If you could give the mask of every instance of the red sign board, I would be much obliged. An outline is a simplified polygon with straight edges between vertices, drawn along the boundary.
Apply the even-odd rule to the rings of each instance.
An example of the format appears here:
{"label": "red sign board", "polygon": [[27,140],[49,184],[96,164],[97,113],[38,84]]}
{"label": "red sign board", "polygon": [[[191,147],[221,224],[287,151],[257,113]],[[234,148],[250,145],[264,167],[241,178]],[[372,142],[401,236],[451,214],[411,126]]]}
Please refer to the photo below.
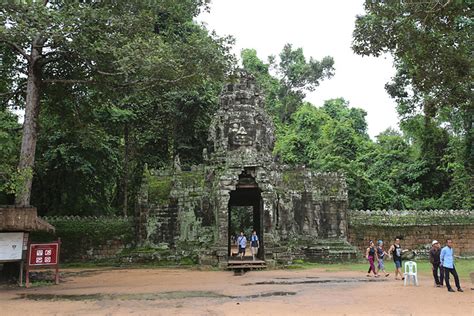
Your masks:
{"label": "red sign board", "polygon": [[61,242],[59,238],[58,241],[54,242],[37,244],[29,244],[28,260],[26,267],[26,287],[29,288],[29,274],[30,270],[35,269],[42,269],[46,267],[51,267],[55,269],[55,283],[59,285],[59,251]]}
{"label": "red sign board", "polygon": [[49,265],[58,265],[58,253],[59,243],[46,243],[44,244],[30,244],[30,249],[28,259],[28,265],[32,266]]}

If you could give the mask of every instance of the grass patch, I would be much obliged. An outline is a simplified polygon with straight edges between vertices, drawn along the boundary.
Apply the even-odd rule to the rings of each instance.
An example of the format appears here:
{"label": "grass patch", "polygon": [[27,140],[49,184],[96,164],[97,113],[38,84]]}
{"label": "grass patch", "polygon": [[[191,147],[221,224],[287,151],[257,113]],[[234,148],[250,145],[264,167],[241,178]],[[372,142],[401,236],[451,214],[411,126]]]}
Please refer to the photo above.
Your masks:
{"label": "grass patch", "polygon": [[107,261],[103,260],[105,261],[82,262],[75,262],[61,263],[60,266],[60,270],[61,268],[68,269],[66,268],[83,269],[92,269],[100,267],[110,268],[114,267],[114,268],[118,267],[127,266],[126,265],[118,263],[118,262],[111,261]]}
{"label": "grass patch", "polygon": [[[368,268],[368,263],[337,263],[329,264],[315,263],[303,262],[302,263],[300,259],[296,264],[288,266],[287,269],[322,269],[326,272],[353,271],[362,271],[366,272]],[[455,262],[456,269],[460,278],[466,279],[469,278],[470,273],[474,273],[474,259],[456,259]],[[431,275],[431,265],[429,261],[425,260],[417,260],[416,262],[419,273],[426,275]],[[392,260],[386,260],[385,263],[386,271],[393,273],[394,269],[394,265]]]}
{"label": "grass patch", "polygon": [[30,286],[31,288],[40,287],[55,285],[55,281],[43,280],[38,280],[34,281],[30,281]]}

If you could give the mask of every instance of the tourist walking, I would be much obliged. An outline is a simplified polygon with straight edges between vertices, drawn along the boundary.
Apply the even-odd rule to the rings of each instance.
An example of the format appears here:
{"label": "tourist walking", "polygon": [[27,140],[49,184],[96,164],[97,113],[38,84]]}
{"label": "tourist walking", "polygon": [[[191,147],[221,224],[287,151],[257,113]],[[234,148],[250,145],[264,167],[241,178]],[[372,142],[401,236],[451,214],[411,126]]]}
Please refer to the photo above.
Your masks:
{"label": "tourist walking", "polygon": [[404,278],[401,270],[402,264],[402,259],[401,255],[402,253],[402,249],[400,245],[400,240],[399,238],[395,238],[395,242],[394,243],[390,248],[388,254],[392,255],[396,269],[395,272],[395,279],[399,281],[398,275],[400,275],[401,279],[404,280]]}
{"label": "tourist walking", "polygon": [[240,259],[242,260],[245,255],[246,246],[247,244],[247,240],[242,230],[240,233],[240,235],[237,239],[237,243],[239,248]]}
{"label": "tourist walking", "polygon": [[463,292],[460,283],[459,279],[454,263],[454,254],[453,243],[451,239],[447,239],[446,243],[447,243],[445,247],[441,250],[440,259],[441,264],[444,270],[445,283],[449,292],[455,292],[450,285],[449,276],[450,272],[454,276],[455,282],[456,287],[459,292]]}
{"label": "tourist walking", "polygon": [[[429,252],[429,259],[432,265],[432,270],[436,288],[437,287],[442,287],[443,285],[444,275],[444,271],[440,261],[441,246],[437,240],[433,240],[432,243],[432,247]],[[438,269],[439,271],[439,277],[438,274]]]}
{"label": "tourist walking", "polygon": [[372,271],[375,277],[378,277],[377,271],[376,271],[374,263],[374,260],[376,260],[376,251],[374,243],[371,239],[369,242],[369,246],[366,251],[366,257],[369,262],[369,269],[367,273],[367,276],[370,277],[370,272]]}
{"label": "tourist walking", "polygon": [[388,277],[390,274],[385,271],[384,262],[385,255],[386,256],[388,256],[388,254],[383,248],[383,241],[381,240],[378,241],[377,253],[378,265],[378,269],[377,274],[378,272],[378,275],[381,270],[385,275],[385,277]]}
{"label": "tourist walking", "polygon": [[259,246],[259,239],[256,233],[256,230],[253,230],[251,237],[251,248],[252,258],[254,262],[255,260],[256,255],[257,257]]}

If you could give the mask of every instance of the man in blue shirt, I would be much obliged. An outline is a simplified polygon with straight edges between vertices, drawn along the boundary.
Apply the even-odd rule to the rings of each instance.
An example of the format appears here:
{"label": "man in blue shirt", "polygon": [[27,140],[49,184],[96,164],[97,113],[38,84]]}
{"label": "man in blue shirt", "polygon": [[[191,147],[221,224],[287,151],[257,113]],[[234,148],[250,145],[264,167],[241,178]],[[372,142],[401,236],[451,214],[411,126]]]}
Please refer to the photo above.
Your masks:
{"label": "man in blue shirt", "polygon": [[453,243],[451,239],[447,239],[447,244],[441,251],[440,257],[441,265],[443,266],[445,275],[445,281],[447,288],[449,292],[456,292],[452,288],[449,281],[449,272],[454,276],[456,287],[459,292],[463,292],[462,287],[461,289],[459,278],[455,268],[454,261],[454,251],[452,247]]}
{"label": "man in blue shirt", "polygon": [[257,256],[258,252],[259,244],[259,240],[255,230],[252,231],[251,240],[251,250],[253,261],[255,261],[255,257]]}

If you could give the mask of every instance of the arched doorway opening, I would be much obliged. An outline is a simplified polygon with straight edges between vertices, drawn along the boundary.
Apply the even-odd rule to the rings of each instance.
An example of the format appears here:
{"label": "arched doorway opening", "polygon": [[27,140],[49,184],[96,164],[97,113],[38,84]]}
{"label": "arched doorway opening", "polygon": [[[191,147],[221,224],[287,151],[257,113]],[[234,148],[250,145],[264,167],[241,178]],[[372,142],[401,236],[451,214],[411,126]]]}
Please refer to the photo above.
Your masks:
{"label": "arched doorway opening", "polygon": [[262,260],[264,259],[263,224],[263,201],[261,196],[261,192],[254,178],[245,172],[239,176],[239,182],[234,190],[230,192],[230,198],[228,208],[228,227],[229,231],[228,236],[228,252],[229,258],[236,256],[238,249],[236,242],[237,236],[243,231],[248,241],[248,245],[246,253],[246,258],[251,260],[250,243],[250,237],[253,230],[255,229],[260,242],[260,247],[258,251],[257,258]]}

